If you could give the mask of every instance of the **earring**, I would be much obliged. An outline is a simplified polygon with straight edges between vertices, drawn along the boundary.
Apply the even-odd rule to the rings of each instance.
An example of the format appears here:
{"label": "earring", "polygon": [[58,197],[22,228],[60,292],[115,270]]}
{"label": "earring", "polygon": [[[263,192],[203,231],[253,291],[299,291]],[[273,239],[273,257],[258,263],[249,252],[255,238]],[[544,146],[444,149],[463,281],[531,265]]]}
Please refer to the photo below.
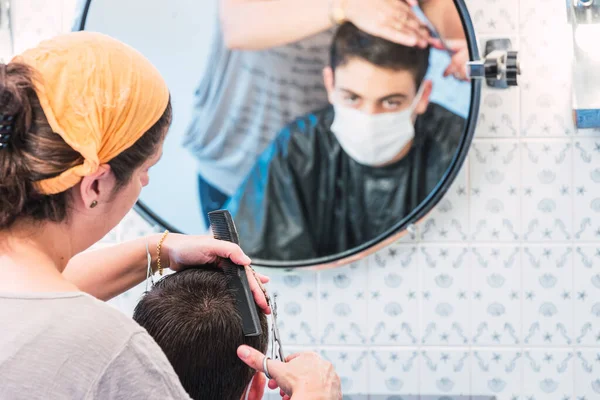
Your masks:
{"label": "earring", "polygon": [[94,199],[90,205],[90,208],[95,208],[98,204],[99,203],[95,200]]}

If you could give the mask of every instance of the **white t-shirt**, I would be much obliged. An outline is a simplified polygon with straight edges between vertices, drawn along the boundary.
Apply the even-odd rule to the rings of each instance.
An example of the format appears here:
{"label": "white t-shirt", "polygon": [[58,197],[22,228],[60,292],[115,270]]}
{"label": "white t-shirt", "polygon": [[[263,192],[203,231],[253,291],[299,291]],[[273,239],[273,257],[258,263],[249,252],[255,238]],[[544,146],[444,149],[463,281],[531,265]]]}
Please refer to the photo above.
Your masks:
{"label": "white t-shirt", "polygon": [[71,399],[190,399],[165,355],[148,333],[131,319],[108,305],[84,293],[46,293],[14,294],[0,293],[0,399],[54,400]]}

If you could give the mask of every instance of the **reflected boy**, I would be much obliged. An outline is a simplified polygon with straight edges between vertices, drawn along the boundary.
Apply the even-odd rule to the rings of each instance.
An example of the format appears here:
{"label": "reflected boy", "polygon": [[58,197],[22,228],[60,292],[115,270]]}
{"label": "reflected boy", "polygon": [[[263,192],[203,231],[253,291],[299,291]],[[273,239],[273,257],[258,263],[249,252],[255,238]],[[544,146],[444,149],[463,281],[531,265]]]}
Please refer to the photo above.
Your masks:
{"label": "reflected boy", "polygon": [[429,50],[403,46],[364,33],[347,22],[338,29],[331,47],[330,66],[325,68],[323,75],[331,106],[297,119],[282,131],[271,146],[266,150],[227,207],[234,216],[245,251],[254,258],[280,260],[298,260],[325,256],[344,251],[377,237],[405,217],[432,192],[448,168],[457,150],[465,125],[464,119],[441,106],[429,101],[433,83],[425,79],[429,60]]}

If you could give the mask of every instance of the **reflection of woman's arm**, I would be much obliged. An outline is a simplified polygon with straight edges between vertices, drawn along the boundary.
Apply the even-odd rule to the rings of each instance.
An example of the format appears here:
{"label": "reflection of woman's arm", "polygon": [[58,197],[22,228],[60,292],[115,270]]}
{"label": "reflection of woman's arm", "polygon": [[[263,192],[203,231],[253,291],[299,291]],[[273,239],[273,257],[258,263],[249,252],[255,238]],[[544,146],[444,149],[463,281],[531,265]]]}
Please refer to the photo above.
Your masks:
{"label": "reflection of woman's arm", "polygon": [[330,10],[332,3],[338,4],[344,11],[345,18],[356,25],[362,30],[374,35],[407,45],[417,45],[426,46],[428,35],[407,3],[416,4],[416,0],[276,0],[220,0],[220,13],[226,45],[230,48],[249,50],[256,50],[274,47],[295,42],[325,30],[331,27]]}
{"label": "reflection of woman's arm", "polygon": [[329,16],[329,0],[221,0],[220,18],[222,22],[225,41],[228,47],[249,50],[255,50],[273,47],[297,41],[325,30],[332,26]]}
{"label": "reflection of woman's arm", "polygon": [[457,7],[455,5],[453,0],[419,0],[419,5],[423,12],[434,26],[441,36],[445,39],[465,39],[465,34]]}

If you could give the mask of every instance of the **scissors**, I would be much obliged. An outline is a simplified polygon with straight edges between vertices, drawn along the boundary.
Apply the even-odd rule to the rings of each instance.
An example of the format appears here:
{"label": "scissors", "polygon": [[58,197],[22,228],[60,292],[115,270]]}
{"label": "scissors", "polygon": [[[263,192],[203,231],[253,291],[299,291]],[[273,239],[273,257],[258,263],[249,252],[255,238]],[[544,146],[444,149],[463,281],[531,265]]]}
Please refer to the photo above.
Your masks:
{"label": "scissors", "polygon": [[148,243],[146,243],[147,263],[147,268],[145,293],[148,293],[148,286],[149,281],[151,282],[150,287],[152,288],[155,284],[153,276],[152,265],[151,266],[152,261],[152,257],[151,257],[148,245]]}
{"label": "scissors", "polygon": [[267,296],[267,301],[272,311],[271,337],[271,359],[277,359],[282,362],[285,362],[285,358],[283,353],[280,336],[277,323],[277,310],[276,299],[277,295],[274,295],[274,298],[272,300]]}
{"label": "scissors", "polygon": [[276,302],[277,294],[272,299],[271,297],[251,266],[248,266],[252,272],[256,281],[261,289],[272,312],[271,325],[270,345],[271,349],[271,359],[278,360],[282,362],[286,362],[281,343],[281,337],[278,329],[277,320],[277,307]]}
{"label": "scissors", "polygon": [[431,37],[436,40],[441,44],[443,50],[451,56],[455,55],[455,51],[450,48],[446,42],[442,37],[423,11],[419,6],[414,6],[413,9],[419,17],[419,18],[425,25]]}

